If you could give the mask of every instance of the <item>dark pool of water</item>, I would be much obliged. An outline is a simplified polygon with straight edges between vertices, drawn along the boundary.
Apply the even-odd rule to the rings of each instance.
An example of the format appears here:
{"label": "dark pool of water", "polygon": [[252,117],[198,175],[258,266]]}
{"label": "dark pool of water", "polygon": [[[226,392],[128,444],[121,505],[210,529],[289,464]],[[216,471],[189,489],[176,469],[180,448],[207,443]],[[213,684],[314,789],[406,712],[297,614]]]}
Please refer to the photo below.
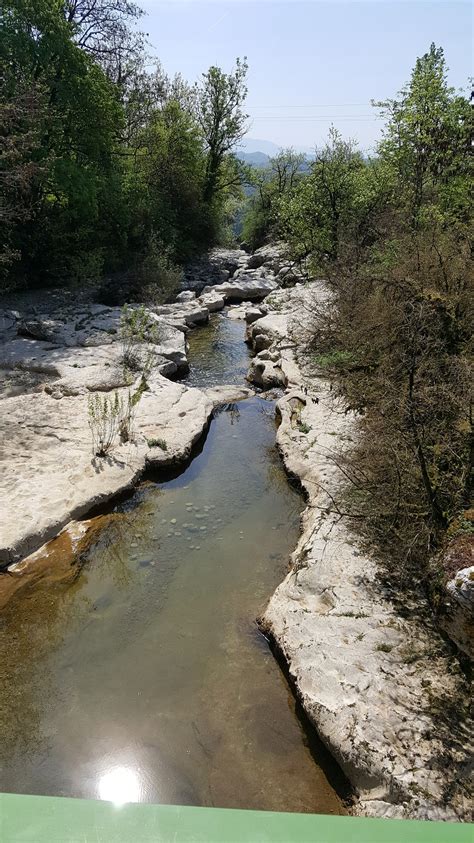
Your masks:
{"label": "dark pool of water", "polygon": [[[319,765],[295,711],[295,703],[283,675],[254,622],[286,570],[289,555],[297,540],[302,500],[287,481],[274,446],[273,404],[255,397],[217,414],[202,450],[180,477],[167,482],[145,482],[130,500],[115,509],[74,582],[38,584],[17,594],[0,616],[2,658],[0,668],[0,791],[201,805],[295,811],[342,812],[341,804]],[[227,343],[242,345],[243,325],[218,317],[206,331],[219,345],[224,330]],[[200,331],[192,335],[191,360],[204,360]],[[242,350],[230,349],[237,371]],[[208,369],[214,365],[213,350],[209,350]]]}

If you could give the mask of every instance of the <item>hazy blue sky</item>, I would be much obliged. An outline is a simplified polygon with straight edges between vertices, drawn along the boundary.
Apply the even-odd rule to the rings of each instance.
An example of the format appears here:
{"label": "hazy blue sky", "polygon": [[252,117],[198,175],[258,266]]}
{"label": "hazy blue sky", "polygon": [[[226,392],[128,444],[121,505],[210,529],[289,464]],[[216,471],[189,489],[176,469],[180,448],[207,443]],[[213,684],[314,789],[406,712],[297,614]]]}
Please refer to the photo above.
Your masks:
{"label": "hazy blue sky", "polygon": [[369,103],[371,98],[380,99],[395,94],[408,78],[416,57],[424,53],[432,41],[444,48],[450,72],[450,83],[456,87],[466,86],[468,77],[472,75],[472,4],[453,0],[385,2],[381,0],[358,2],[288,0],[284,2],[245,0],[171,0],[137,0],[148,13],[142,22],[155,52],[170,75],[179,71],[191,82],[212,63],[230,70],[236,56],[247,56],[249,65],[247,112],[251,115],[249,137],[268,139],[282,146],[312,147],[322,142],[332,121],[344,134],[357,138],[364,149],[370,149],[378,137],[381,125]]}

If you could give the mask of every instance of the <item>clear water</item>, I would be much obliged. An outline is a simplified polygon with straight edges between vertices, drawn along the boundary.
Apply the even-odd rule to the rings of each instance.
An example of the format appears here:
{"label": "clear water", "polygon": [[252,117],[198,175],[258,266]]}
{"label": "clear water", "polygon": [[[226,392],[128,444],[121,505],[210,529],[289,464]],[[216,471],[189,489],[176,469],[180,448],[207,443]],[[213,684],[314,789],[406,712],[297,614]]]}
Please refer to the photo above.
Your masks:
{"label": "clear water", "polygon": [[[96,798],[278,810],[341,813],[344,809],[317,761],[323,757],[321,749],[310,746],[295,711],[295,703],[282,673],[254,622],[287,569],[288,557],[297,540],[301,500],[288,483],[274,446],[273,405],[256,397],[229,408],[214,419],[202,450],[180,477],[163,482],[148,481],[107,518],[76,576],[42,581],[15,594],[0,615],[2,658],[0,670],[0,790]],[[205,332],[228,345],[237,370],[243,349],[243,325],[218,317]],[[203,375],[205,367],[201,331],[191,336],[193,361],[195,336]],[[210,370],[215,362],[210,349],[207,364]]]}
{"label": "clear water", "polygon": [[249,365],[250,352],[244,341],[245,325],[243,321],[228,318],[225,313],[212,315],[207,325],[188,334],[188,339],[190,346],[190,370],[183,382],[190,386],[202,387],[208,387],[225,384],[244,384],[246,375]]}

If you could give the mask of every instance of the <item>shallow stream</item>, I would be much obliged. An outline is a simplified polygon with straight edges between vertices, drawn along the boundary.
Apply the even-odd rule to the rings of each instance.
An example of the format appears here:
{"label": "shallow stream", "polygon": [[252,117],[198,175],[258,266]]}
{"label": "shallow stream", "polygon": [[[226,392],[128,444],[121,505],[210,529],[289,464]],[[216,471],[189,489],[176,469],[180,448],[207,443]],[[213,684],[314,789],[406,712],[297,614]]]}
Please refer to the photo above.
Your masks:
{"label": "shallow stream", "polygon": [[[290,689],[255,621],[287,569],[288,558],[297,541],[302,500],[289,484],[275,448],[274,405],[256,396],[216,414],[201,450],[183,473],[172,479],[147,480],[108,516],[74,581],[40,582],[16,594],[0,615],[2,658],[0,670],[0,791],[170,803],[330,813],[345,812],[319,763],[327,764],[326,752],[302,727]],[[190,335],[190,386],[242,383],[248,363],[243,324],[220,315]]]}

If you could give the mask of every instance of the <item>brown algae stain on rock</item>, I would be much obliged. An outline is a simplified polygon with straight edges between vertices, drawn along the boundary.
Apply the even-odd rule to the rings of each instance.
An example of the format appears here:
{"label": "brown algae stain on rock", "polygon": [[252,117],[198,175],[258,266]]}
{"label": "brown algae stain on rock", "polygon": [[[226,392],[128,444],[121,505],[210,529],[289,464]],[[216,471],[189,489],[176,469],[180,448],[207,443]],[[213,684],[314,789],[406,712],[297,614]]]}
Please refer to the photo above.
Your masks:
{"label": "brown algae stain on rock", "polygon": [[82,566],[81,560],[104,528],[114,519],[119,517],[115,514],[97,516],[88,520],[70,522],[58,535],[21,561],[10,565],[0,576],[0,611],[22,590],[41,583],[46,584],[73,581],[78,575]]}

